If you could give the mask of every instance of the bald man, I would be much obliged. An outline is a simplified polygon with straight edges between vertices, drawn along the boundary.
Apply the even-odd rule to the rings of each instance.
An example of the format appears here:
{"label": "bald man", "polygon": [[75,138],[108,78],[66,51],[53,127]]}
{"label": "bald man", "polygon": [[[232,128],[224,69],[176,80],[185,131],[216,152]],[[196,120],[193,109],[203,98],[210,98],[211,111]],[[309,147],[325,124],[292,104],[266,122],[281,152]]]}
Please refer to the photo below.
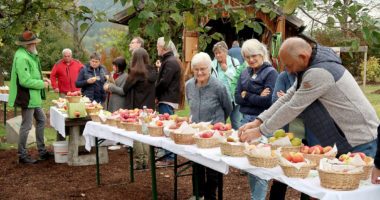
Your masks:
{"label": "bald man", "polygon": [[[279,55],[280,61],[287,69],[291,73],[296,74],[297,80],[284,96],[279,99],[267,110],[262,113],[252,122],[243,126],[239,129],[239,133],[241,141],[249,141],[263,135],[268,136],[276,130],[284,126],[298,116],[303,119],[306,126],[313,132],[320,142],[322,146],[332,145],[336,144],[338,148],[339,154],[350,152],[362,152],[370,156],[375,157],[377,146],[377,138],[379,130],[379,120],[373,107],[367,99],[351,74],[346,70],[341,61],[337,56],[332,49],[318,45],[312,46],[304,40],[300,38],[295,37],[288,39],[282,44]],[[375,159],[375,163],[378,168],[380,167],[380,159]]]}

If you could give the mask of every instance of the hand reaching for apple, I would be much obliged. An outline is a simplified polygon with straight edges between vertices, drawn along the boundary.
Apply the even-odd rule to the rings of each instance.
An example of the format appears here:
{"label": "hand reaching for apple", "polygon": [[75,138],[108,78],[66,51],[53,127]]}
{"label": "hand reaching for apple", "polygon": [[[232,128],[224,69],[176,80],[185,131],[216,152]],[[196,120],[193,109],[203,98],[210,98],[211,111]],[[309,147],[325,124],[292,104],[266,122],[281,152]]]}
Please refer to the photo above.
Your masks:
{"label": "hand reaching for apple", "polygon": [[239,138],[242,133],[243,132],[249,129],[255,128],[260,126],[263,123],[259,120],[256,119],[252,122],[247,123],[239,128],[238,133]]}
{"label": "hand reaching for apple", "polygon": [[254,140],[262,136],[261,132],[258,127],[257,128],[245,129],[247,130],[243,131],[242,132],[239,136],[241,142],[249,142]]}

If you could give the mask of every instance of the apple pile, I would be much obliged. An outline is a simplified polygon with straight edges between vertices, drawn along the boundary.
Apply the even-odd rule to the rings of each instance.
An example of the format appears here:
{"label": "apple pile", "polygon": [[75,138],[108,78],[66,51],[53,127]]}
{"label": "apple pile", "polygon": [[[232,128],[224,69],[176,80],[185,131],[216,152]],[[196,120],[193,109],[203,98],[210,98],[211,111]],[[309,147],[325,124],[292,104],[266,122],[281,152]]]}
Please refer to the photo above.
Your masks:
{"label": "apple pile", "polygon": [[66,96],[81,96],[82,95],[81,91],[72,91],[74,92],[68,91],[70,92],[67,92]]}
{"label": "apple pile", "polygon": [[269,138],[269,143],[273,143],[277,140],[281,139],[285,137],[288,137],[292,146],[300,146],[302,144],[302,140],[300,138],[294,137],[294,134],[290,132],[286,133],[283,129],[278,129],[280,130],[276,130],[273,135],[275,136]]}
{"label": "apple pile", "polygon": [[140,110],[139,109],[127,110],[129,109],[122,110],[122,109],[118,111],[120,116],[120,120],[123,122],[127,122],[134,123],[139,121],[138,118],[140,114]]}
{"label": "apple pile", "polygon": [[170,120],[170,114],[168,113],[163,113],[165,114],[160,114],[158,115],[159,119],[159,120],[163,121],[166,120]]}
{"label": "apple pile", "polygon": [[228,131],[232,129],[231,124],[228,123],[226,124],[219,122],[217,123],[216,123],[212,126],[212,130],[224,131]]}
{"label": "apple pile", "polygon": [[332,150],[333,148],[330,146],[323,147],[320,145],[316,145],[311,147],[304,145],[306,146],[301,147],[301,148],[300,152],[306,154],[324,154]]}
{"label": "apple pile", "polygon": [[283,157],[290,162],[295,163],[305,162],[305,160],[303,154],[299,152],[288,152],[290,153],[285,153],[284,152]]}
{"label": "apple pile", "polygon": [[350,163],[354,156],[359,155],[362,160],[367,164],[373,163],[372,162],[373,160],[374,159],[361,152],[352,153],[348,152],[350,153],[340,155],[339,160],[340,161],[346,163]]}

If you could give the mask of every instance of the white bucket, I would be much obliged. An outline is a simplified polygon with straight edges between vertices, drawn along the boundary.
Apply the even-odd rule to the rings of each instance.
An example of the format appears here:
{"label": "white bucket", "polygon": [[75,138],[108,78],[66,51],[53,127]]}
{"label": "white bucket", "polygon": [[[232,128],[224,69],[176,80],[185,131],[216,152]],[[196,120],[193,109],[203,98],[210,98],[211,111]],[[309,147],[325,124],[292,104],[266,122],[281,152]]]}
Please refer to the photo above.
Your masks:
{"label": "white bucket", "polygon": [[55,162],[58,163],[67,163],[68,159],[68,142],[66,141],[58,141],[53,143],[54,150],[54,154]]}

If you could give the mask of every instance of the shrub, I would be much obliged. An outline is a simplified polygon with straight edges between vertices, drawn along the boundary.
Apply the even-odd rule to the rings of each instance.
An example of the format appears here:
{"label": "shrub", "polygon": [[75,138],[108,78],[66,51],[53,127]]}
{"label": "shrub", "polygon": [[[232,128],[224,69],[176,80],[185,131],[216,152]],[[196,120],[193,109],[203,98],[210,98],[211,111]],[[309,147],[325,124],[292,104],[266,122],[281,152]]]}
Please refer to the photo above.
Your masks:
{"label": "shrub", "polygon": [[[376,80],[376,78],[380,77],[380,59],[375,57],[370,57],[368,61],[367,59],[367,71],[366,76],[367,74],[366,80],[370,82],[375,82]],[[364,60],[360,65],[361,73],[362,77],[364,77]]]}

